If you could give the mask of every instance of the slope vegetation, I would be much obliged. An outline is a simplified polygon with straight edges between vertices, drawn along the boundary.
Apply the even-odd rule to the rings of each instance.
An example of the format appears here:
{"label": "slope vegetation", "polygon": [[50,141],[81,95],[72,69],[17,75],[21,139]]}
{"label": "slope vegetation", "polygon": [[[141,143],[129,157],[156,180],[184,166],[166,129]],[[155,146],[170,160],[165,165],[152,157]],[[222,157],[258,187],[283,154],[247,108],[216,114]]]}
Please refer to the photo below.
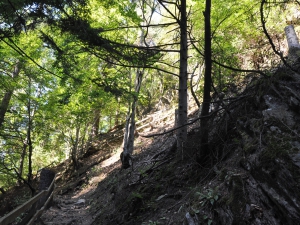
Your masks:
{"label": "slope vegetation", "polygon": [[[69,173],[64,164],[52,169],[59,173],[54,203],[42,216],[43,224],[71,224],[94,225],[122,224],[126,225],[143,224],[220,224],[224,225],[235,224],[300,224],[300,126],[300,76],[296,71],[300,71],[295,64],[294,71],[283,66],[276,68],[269,77],[254,77],[240,93],[222,101],[212,114],[210,122],[210,154],[201,165],[195,159],[196,154],[201,154],[201,147],[199,141],[199,122],[195,113],[190,119],[196,121],[190,126],[187,144],[182,153],[175,152],[175,133],[171,132],[149,138],[141,136],[136,138],[136,144],[132,169],[120,170],[119,155],[123,138],[110,133],[110,138],[100,139],[94,142],[92,149],[81,162],[82,167],[75,173]],[[172,109],[167,116],[148,117],[141,123],[139,132],[145,134],[164,132],[173,127]]]}

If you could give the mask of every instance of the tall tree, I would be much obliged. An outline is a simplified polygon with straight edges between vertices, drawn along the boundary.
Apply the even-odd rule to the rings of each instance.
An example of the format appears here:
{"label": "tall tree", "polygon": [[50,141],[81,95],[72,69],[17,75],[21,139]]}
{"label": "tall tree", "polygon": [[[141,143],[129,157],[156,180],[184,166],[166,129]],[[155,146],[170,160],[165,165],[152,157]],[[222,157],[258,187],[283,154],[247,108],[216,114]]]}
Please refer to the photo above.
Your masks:
{"label": "tall tree", "polygon": [[205,25],[205,53],[204,51],[205,59],[205,64],[204,85],[203,100],[202,104],[201,117],[202,117],[200,126],[201,132],[201,150],[200,148],[201,153],[199,155],[202,159],[202,157],[206,157],[209,153],[209,146],[208,139],[209,135],[208,126],[208,118],[211,100],[211,94],[210,96],[212,81],[212,76],[211,78],[212,70],[212,63],[211,36],[211,0],[206,0],[206,5],[204,13]]}
{"label": "tall tree", "polygon": [[180,9],[179,7],[180,14],[181,16],[179,21],[180,31],[180,61],[179,84],[179,88],[178,93],[179,91],[178,97],[179,95],[178,108],[178,113],[177,124],[180,128],[178,131],[178,135],[177,140],[178,138],[177,147],[181,150],[187,138],[187,110],[188,110],[187,105],[187,86],[188,74],[187,69],[188,67],[187,62],[188,56],[187,33],[187,21],[186,4],[186,0],[181,0]]}
{"label": "tall tree", "polygon": [[[133,153],[134,145],[134,141],[136,129],[135,121],[137,104],[138,102],[140,91],[144,75],[145,69],[143,68],[137,68],[135,71],[135,75],[134,90],[132,96],[132,100],[129,107],[125,126],[123,145],[123,152],[121,153],[121,157],[122,167],[125,169],[129,167],[130,167],[131,154]],[[145,1],[141,1],[141,14],[142,20],[140,32],[140,36],[138,45],[142,47],[142,46],[146,46],[149,47],[149,45],[146,40],[146,36],[143,27],[147,26],[146,13],[145,8],[144,10],[145,5]],[[149,17],[151,18],[154,12],[153,10],[150,11],[150,15]]]}
{"label": "tall tree", "polygon": [[121,155],[122,167],[125,169],[129,167],[130,167],[131,154],[133,153],[134,145],[134,137],[136,129],[135,123],[136,109],[137,104],[138,100],[138,96],[140,91],[141,86],[144,73],[144,72],[143,68],[141,71],[139,68],[136,72],[135,77],[136,75],[135,83],[134,92],[132,96],[132,101],[130,106],[129,107],[125,128],[124,135],[123,147],[123,151]]}
{"label": "tall tree", "polygon": [[[178,107],[176,111],[176,126],[178,127],[177,136],[177,146],[179,150],[181,150],[187,138],[187,116],[188,112],[187,103],[187,92],[188,70],[187,72],[188,66],[188,46],[187,41],[188,43],[187,28],[187,15],[186,11],[187,5],[186,0],[182,0],[179,2],[171,2],[167,1],[159,0],[160,5],[162,6],[169,15],[169,17],[176,21],[176,22],[179,27],[180,36],[179,39],[179,62],[178,99]],[[174,14],[171,9],[169,9],[167,5],[173,6]],[[178,45],[175,42],[174,45]],[[179,13],[175,13],[179,11]]]}

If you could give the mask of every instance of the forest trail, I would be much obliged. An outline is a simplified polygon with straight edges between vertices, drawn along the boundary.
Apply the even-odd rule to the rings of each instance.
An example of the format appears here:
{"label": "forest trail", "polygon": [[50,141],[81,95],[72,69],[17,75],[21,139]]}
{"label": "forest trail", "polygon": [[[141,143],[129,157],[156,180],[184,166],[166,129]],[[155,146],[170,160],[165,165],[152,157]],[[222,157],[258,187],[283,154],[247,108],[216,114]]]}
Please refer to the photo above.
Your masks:
{"label": "forest trail", "polygon": [[[92,207],[89,203],[92,197],[92,193],[96,191],[96,186],[88,185],[87,188],[82,189],[77,187],[72,191],[65,195],[63,193],[62,195],[58,194],[54,197],[55,204],[46,211],[42,215],[41,219],[45,225],[75,225],[79,224],[84,225],[90,225],[93,221],[93,217],[90,213],[89,209]],[[109,158],[100,163],[98,167],[102,171],[101,175],[96,177],[92,179],[89,183],[97,182],[101,182],[105,178],[106,174],[110,171],[109,167],[116,163],[119,159],[120,151],[113,155]]]}
{"label": "forest trail", "polygon": [[[110,157],[105,156],[106,159],[101,161],[103,157],[101,149],[95,154],[84,159],[81,163],[87,166],[87,171],[82,170],[76,178],[76,176],[66,182],[59,182],[54,199],[54,204],[47,210],[43,214],[39,222],[36,222],[37,225],[91,225],[96,217],[98,216],[92,208],[93,204],[94,196],[97,196],[97,186],[102,181],[114,170],[118,173],[120,172],[121,164],[119,160],[121,151],[122,139],[120,138],[116,140],[116,136],[122,133],[122,129],[119,129],[107,134],[114,142],[113,144],[109,143],[109,139],[105,139],[106,147],[106,152],[111,152]],[[145,134],[162,132],[166,129],[172,128],[174,123],[174,107],[173,109],[157,111],[141,120],[136,123],[138,132]],[[138,137],[135,142],[136,144],[135,151],[139,152],[137,149],[149,146],[152,142],[151,140],[142,137]],[[100,147],[104,147],[103,143],[96,143]],[[195,110],[195,105],[189,109],[190,111]],[[63,172],[59,172],[60,175]]]}

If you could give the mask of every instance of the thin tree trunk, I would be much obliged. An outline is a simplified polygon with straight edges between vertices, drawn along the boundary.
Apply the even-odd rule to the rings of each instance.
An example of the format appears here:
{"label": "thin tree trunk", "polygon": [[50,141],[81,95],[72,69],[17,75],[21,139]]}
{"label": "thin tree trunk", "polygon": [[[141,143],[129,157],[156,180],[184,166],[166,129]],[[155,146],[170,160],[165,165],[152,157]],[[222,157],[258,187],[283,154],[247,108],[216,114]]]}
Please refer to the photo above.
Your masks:
{"label": "thin tree trunk", "polygon": [[79,136],[80,130],[80,126],[77,126],[76,129],[75,140],[74,140],[71,135],[71,138],[72,142],[71,159],[73,163],[74,170],[77,170],[79,168],[78,161],[77,152],[78,148]]}
{"label": "thin tree trunk", "polygon": [[32,173],[32,159],[33,147],[31,138],[31,134],[32,128],[33,120],[35,113],[36,109],[36,105],[32,110],[31,103],[32,105],[31,98],[31,79],[29,76],[29,97],[27,109],[28,113],[28,122],[27,135],[28,153],[28,183],[32,182],[31,181]]}
{"label": "thin tree trunk", "polygon": [[[202,74],[201,69],[202,71],[200,64],[200,62],[198,62],[197,65],[194,70],[191,76],[190,83],[190,85],[191,93],[199,109],[201,106],[201,105],[198,99],[194,90],[194,86],[198,85],[199,81],[201,78],[201,72]],[[197,82],[196,85],[193,85],[193,77],[196,75],[194,75],[196,70],[199,65],[200,68],[199,77]]]}
{"label": "thin tree trunk", "polygon": [[32,173],[32,159],[33,147],[31,137],[31,124],[28,128],[27,138],[28,140],[28,183],[32,182],[31,181]]}
{"label": "thin tree trunk", "polygon": [[86,137],[88,134],[89,123],[86,123],[82,132],[81,138],[79,139],[81,139],[80,142],[81,142],[79,148],[80,150],[78,154],[77,153],[78,157],[78,158],[82,158],[82,157],[86,151],[87,148],[88,150],[89,145],[90,144],[86,143]]}
{"label": "thin tree trunk", "polygon": [[[210,94],[212,81],[211,75],[212,71],[211,50],[211,23],[210,19],[211,9],[211,0],[206,0],[206,8],[204,13],[205,21],[205,63],[204,86],[204,91],[202,109],[201,113],[201,117],[205,117],[205,116],[209,115],[209,113],[211,98]],[[209,135],[208,124],[208,118],[203,118],[205,119],[202,119],[200,124],[201,128],[201,150],[200,148],[201,153],[198,156],[198,161],[202,161],[209,153],[209,148],[208,139]]]}
{"label": "thin tree trunk", "polygon": [[120,116],[120,99],[118,96],[117,100],[118,104],[118,107],[115,114],[115,126],[118,126],[120,121],[119,122]]}
{"label": "thin tree trunk", "polygon": [[99,133],[100,121],[100,109],[96,109],[94,112],[94,118],[92,126],[92,138],[96,137]]}
{"label": "thin tree trunk", "polygon": [[125,129],[123,144],[123,151],[120,156],[122,164],[122,168],[126,169],[126,168],[130,167],[130,163],[129,162],[131,158],[131,154],[133,153],[134,143],[135,123],[135,115],[136,107],[138,99],[138,95],[141,87],[144,70],[142,70],[142,71],[138,69],[136,73],[135,90],[135,94],[133,97],[133,101],[129,110],[126,122]]}
{"label": "thin tree trunk", "polygon": [[[136,71],[135,84],[133,99],[132,104],[131,102],[131,107],[129,107],[128,114],[125,126],[125,129],[123,143],[123,151],[120,156],[120,157],[122,164],[122,169],[126,169],[130,167],[131,155],[133,153],[134,145],[135,123],[136,106],[137,106],[138,97],[140,90],[144,73],[144,69],[137,69]],[[141,31],[140,41],[139,46],[148,45],[145,41],[145,35],[143,29]],[[131,80],[131,73],[130,75],[130,82]],[[130,90],[131,92],[131,88],[130,86]]]}
{"label": "thin tree trunk", "polygon": [[177,145],[178,149],[182,149],[183,145],[187,138],[187,126],[185,126],[187,122],[187,59],[188,55],[187,40],[187,25],[186,4],[186,0],[182,0],[181,3],[180,11],[181,15],[180,26],[180,33],[181,37],[180,44],[180,63],[179,86],[179,92],[178,115],[178,126],[181,126],[177,133]]}
{"label": "thin tree trunk", "polygon": [[25,158],[28,144],[27,143],[27,139],[25,139],[23,143],[23,147],[20,159],[20,163],[18,171],[19,176],[18,177],[18,182],[17,180],[18,185],[21,185],[22,184],[22,180],[21,178],[23,175],[24,160]]}

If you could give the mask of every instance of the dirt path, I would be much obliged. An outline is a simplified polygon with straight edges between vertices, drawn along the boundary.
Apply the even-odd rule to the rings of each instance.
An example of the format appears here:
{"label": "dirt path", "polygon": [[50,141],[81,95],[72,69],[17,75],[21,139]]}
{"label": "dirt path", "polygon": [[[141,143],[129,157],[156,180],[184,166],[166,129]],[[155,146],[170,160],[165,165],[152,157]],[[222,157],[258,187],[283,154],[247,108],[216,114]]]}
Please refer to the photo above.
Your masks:
{"label": "dirt path", "polygon": [[[99,183],[105,179],[111,171],[117,168],[120,168],[120,163],[119,159],[122,148],[118,148],[119,150],[109,158],[92,167],[88,167],[88,171],[82,171],[80,177],[74,177],[67,183],[62,184],[62,187],[57,188],[58,193],[54,194],[54,205],[45,211],[41,217],[41,221],[36,223],[38,225],[91,225],[101,212],[101,210],[97,211],[96,208],[98,208],[94,203],[94,199],[97,195],[96,191]],[[174,110],[173,109],[163,112],[157,112],[140,122],[140,126],[139,132],[146,134],[163,132],[164,130],[172,128],[174,123]],[[136,141],[137,148],[143,148],[151,143],[152,140],[140,137]],[[89,157],[84,160],[83,164],[88,165],[99,160],[100,152],[99,154]],[[102,193],[101,202],[104,203],[108,201],[105,193]],[[148,121],[150,117],[150,122]]]}
{"label": "dirt path", "polygon": [[90,203],[92,200],[93,194],[96,190],[97,186],[91,184],[96,184],[105,178],[107,173],[112,169],[111,166],[117,163],[119,159],[120,152],[118,152],[108,159],[100,163],[97,167],[97,169],[102,171],[99,176],[93,177],[89,181],[89,185],[85,188],[78,190],[74,189],[69,191],[68,194],[60,195],[59,194],[55,195],[54,200],[55,204],[46,211],[45,211],[41,217],[41,221],[35,224],[56,225],[89,225],[93,222],[96,215],[91,213],[91,207],[93,207]]}

